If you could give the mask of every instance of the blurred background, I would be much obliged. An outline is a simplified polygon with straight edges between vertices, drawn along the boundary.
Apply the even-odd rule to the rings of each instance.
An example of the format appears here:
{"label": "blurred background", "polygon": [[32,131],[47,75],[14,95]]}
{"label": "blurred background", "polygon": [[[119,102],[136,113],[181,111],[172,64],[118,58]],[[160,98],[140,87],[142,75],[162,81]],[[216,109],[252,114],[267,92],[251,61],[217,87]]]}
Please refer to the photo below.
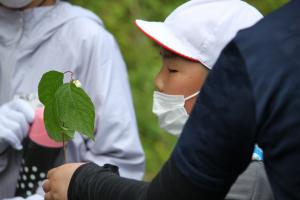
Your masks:
{"label": "blurred background", "polygon": [[[146,169],[145,180],[150,180],[160,169],[165,160],[168,158],[176,142],[176,138],[163,132],[159,127],[156,117],[152,113],[152,97],[154,89],[153,81],[156,73],[159,71],[161,63],[158,46],[146,37],[137,29],[133,23],[136,18],[154,21],[162,21],[174,9],[186,1],[180,0],[103,0],[71,0],[72,4],[77,4],[90,10],[97,14],[103,21],[106,27],[115,37],[118,42],[128,68],[129,77],[133,96],[141,140],[146,154]],[[247,2],[253,5],[265,15],[287,2],[287,0],[248,0]]]}

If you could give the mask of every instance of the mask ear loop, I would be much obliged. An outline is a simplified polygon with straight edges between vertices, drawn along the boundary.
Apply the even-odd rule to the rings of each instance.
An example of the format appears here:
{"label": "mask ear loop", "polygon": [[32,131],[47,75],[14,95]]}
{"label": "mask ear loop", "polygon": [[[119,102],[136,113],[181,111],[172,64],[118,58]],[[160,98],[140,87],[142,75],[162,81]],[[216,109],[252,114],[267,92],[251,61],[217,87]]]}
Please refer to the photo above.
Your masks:
{"label": "mask ear loop", "polygon": [[197,92],[183,99],[186,101],[187,101],[193,98],[199,94],[200,92],[201,91],[197,91]]}

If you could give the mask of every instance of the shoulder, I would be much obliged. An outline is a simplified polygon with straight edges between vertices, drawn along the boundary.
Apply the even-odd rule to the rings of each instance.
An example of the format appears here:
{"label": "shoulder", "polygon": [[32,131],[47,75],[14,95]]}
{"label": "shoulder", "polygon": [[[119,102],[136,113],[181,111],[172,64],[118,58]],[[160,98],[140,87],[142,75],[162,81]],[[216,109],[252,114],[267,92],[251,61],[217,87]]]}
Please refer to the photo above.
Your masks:
{"label": "shoulder", "polygon": [[[296,28],[300,22],[300,14],[298,8],[300,5],[300,1],[295,0],[288,3],[279,9],[271,13],[265,17],[252,27],[245,29],[239,32],[235,38],[234,41],[239,47],[241,51],[247,52],[248,50],[259,51],[264,51],[267,49],[274,51],[276,46],[281,46],[283,42],[286,42],[287,37],[290,37],[292,32],[293,32],[297,29],[299,34],[300,28]],[[294,5],[298,3],[298,6]]]}
{"label": "shoulder", "polygon": [[268,15],[252,27],[243,30],[239,32],[233,41],[245,63],[246,68],[249,74],[252,78],[251,80],[255,82],[259,77],[265,80],[264,74],[274,74],[274,70],[279,75],[283,75],[287,68],[283,68],[280,66],[286,66],[288,61],[290,68],[296,69],[294,66],[289,64],[293,62],[297,59],[299,52],[299,48],[297,49],[297,43],[300,32],[300,13],[295,6],[296,2],[300,6],[300,1],[294,0],[277,10]]}
{"label": "shoulder", "polygon": [[112,37],[111,32],[107,31],[101,19],[96,15],[90,11],[84,8],[66,3],[62,3],[62,5],[60,9],[59,10],[60,13],[63,13],[61,17],[65,17],[67,18],[63,24],[61,32],[68,38],[72,38],[75,42],[75,40],[80,41],[92,41],[102,39],[106,40],[111,37]]}
{"label": "shoulder", "polygon": [[69,36],[70,36],[76,40],[81,41],[91,41],[98,40],[102,38],[110,37],[111,35],[104,27],[95,21],[88,18],[82,17],[81,18],[77,18],[71,21],[67,24],[65,26],[65,33]]}

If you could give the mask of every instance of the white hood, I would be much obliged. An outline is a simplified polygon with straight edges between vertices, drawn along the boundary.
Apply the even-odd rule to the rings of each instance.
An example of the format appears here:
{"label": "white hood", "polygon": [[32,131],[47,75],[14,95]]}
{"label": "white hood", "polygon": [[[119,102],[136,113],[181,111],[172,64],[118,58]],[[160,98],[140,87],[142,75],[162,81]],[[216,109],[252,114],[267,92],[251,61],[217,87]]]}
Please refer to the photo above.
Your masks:
{"label": "white hood", "polygon": [[[74,19],[79,18],[89,18],[97,22],[102,25],[102,23],[98,17],[93,13],[76,6],[72,6],[66,2],[62,2],[58,1],[54,6],[39,7],[23,11],[15,11],[9,10],[3,7],[0,7],[0,43],[1,47],[4,44],[9,45],[18,41],[22,35],[26,40],[22,39],[22,45],[33,49],[39,46],[43,42],[53,35],[60,27]],[[66,13],[65,10],[69,10]]]}
{"label": "white hood", "polygon": [[[13,11],[0,6],[0,59],[2,60],[9,57],[12,57],[16,50],[20,52],[21,49],[23,55],[28,56],[33,52],[34,52],[53,35],[62,27],[66,24],[71,22],[75,19],[82,18],[89,18],[102,26],[103,24],[101,20],[94,14],[77,6],[71,6],[70,3],[58,1],[55,5],[51,6],[39,7],[22,11]],[[13,70],[11,66],[14,66],[14,61],[3,62],[8,66],[0,66],[0,105],[13,97],[9,94],[11,89],[9,83],[9,79],[11,78],[11,74]]]}

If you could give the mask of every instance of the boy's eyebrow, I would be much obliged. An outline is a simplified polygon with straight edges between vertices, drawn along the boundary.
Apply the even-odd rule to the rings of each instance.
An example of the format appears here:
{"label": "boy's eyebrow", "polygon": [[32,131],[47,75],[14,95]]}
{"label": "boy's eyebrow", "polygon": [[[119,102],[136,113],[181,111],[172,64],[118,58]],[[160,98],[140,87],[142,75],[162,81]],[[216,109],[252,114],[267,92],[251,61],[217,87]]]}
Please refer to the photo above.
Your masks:
{"label": "boy's eyebrow", "polygon": [[164,58],[173,58],[178,56],[172,52],[169,51],[164,49],[161,49],[160,51],[160,55]]}
{"label": "boy's eyebrow", "polygon": [[164,55],[163,50],[160,50],[159,54],[163,57],[164,57]]}

